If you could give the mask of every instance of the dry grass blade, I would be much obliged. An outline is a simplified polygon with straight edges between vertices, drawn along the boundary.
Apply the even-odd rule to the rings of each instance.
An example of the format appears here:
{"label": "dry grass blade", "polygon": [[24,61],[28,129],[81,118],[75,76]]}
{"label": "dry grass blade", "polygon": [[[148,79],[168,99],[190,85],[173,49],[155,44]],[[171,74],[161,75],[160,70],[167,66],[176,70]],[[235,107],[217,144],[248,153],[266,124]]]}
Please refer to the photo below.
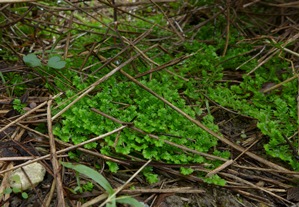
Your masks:
{"label": "dry grass blade", "polygon": [[229,160],[227,161],[215,169],[209,172],[206,176],[206,177],[210,177],[216,174],[229,166],[233,164],[234,160]]}
{"label": "dry grass blade", "polygon": [[19,3],[30,2],[34,2],[37,0],[0,0],[0,3]]}
{"label": "dry grass blade", "polygon": [[178,188],[160,189],[140,189],[126,190],[122,190],[123,193],[127,193],[131,194],[140,193],[173,193],[187,194],[192,193],[205,193],[205,191],[201,189],[193,189],[190,187],[178,187]]}
{"label": "dry grass blade", "polygon": [[178,31],[176,27],[172,21],[170,20],[166,14],[162,9],[155,1],[151,0],[150,0],[162,13],[165,18],[166,18],[168,23],[169,23],[173,30],[176,35],[177,33],[177,36],[181,39],[179,40],[183,41],[185,40],[184,35],[185,34],[181,34],[181,31]]}
{"label": "dry grass blade", "polygon": [[[249,72],[246,74],[248,75],[252,74],[255,71],[260,67],[267,62],[277,54],[281,51],[279,50],[283,50],[292,51],[285,48],[285,47],[291,43],[292,43],[298,39],[299,37],[299,33],[298,33],[294,35],[293,35],[285,41],[282,44],[282,45],[277,48],[272,48],[267,54],[263,56],[259,62],[259,64],[253,69]],[[277,44],[274,40],[270,38],[272,44]],[[296,53],[295,53],[296,55],[298,54]]]}
{"label": "dry grass blade", "polygon": [[50,97],[50,99],[47,104],[48,104],[47,111],[48,132],[50,140],[51,158],[52,165],[53,169],[54,179],[56,187],[57,195],[57,205],[63,207],[65,206],[64,193],[62,180],[61,175],[61,170],[60,172],[61,166],[58,160],[57,155],[56,147],[53,133],[52,124],[51,113],[51,109],[52,101]]}
{"label": "dry grass blade", "polygon": [[151,4],[151,2],[158,3],[169,3],[177,1],[175,0],[153,0],[151,1],[132,2],[126,2],[120,3],[122,2],[116,2],[114,6],[117,7],[129,7],[141,5],[147,4]]}
{"label": "dry grass blade", "polygon": [[267,88],[264,90],[262,90],[263,93],[267,93],[273,90],[277,89],[286,83],[287,83],[299,77],[299,75],[297,74],[293,76],[294,77],[289,78],[282,82],[271,87]]}
{"label": "dry grass blade", "polygon": [[155,72],[157,72],[162,70],[166,68],[177,64],[187,59],[193,55],[194,54],[189,54],[191,55],[185,55],[181,57],[174,59],[166,63],[155,68],[149,70],[143,73],[136,75],[135,78],[139,78],[146,75],[151,74]]}
{"label": "dry grass blade", "polygon": [[[275,186],[279,186],[280,188],[284,188],[286,189],[291,187],[292,186],[283,183],[273,178],[270,178],[263,176],[248,175],[248,174],[240,172],[240,171],[230,169],[226,171],[232,174],[243,178],[244,179],[250,179],[255,180],[261,182],[262,182]],[[275,173],[272,174],[275,176]]]}
{"label": "dry grass blade", "polygon": [[239,193],[244,196],[258,202],[263,204],[264,205],[270,206],[272,205],[271,201],[268,201],[270,200],[264,198],[261,196],[256,195],[252,193],[242,190],[238,189],[234,190],[238,193]]}

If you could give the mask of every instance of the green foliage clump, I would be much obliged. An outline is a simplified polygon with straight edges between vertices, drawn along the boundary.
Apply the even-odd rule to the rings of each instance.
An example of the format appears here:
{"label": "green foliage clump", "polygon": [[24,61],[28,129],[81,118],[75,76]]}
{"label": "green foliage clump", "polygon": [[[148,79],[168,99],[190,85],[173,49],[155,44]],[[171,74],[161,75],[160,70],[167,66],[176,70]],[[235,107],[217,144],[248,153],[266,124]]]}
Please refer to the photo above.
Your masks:
{"label": "green foliage clump", "polygon": [[[140,153],[144,158],[164,161],[168,163],[175,163],[180,164],[193,162],[200,163],[204,162],[204,158],[197,155],[186,154],[182,151],[165,144],[162,140],[167,140],[203,152],[207,152],[213,147],[217,145],[217,140],[206,132],[192,124],[181,115],[174,111],[156,98],[136,85],[130,82],[117,82],[115,78],[111,78],[101,86],[101,92],[98,92],[91,97],[86,97],[82,99],[62,115],[63,119],[61,125],[56,125],[54,129],[54,134],[64,141],[77,144],[87,140],[92,137],[108,132],[120,125],[108,119],[94,113],[90,108],[95,108],[105,113],[125,122],[129,122],[134,119],[134,125],[147,133],[159,135],[159,140],[154,139],[147,135],[145,136],[134,132],[130,129],[124,129],[116,140],[115,135],[107,137],[100,144],[100,149],[102,153],[110,155],[114,152],[122,154]],[[196,113],[192,108],[186,105],[185,100],[181,98],[174,86],[171,85],[167,76],[163,75],[159,83],[156,79],[147,82],[143,81],[141,82],[170,101],[190,115],[195,117]],[[212,115],[204,117],[204,124],[212,126],[215,130],[219,129],[213,123]],[[99,143],[92,143],[84,146],[88,148],[96,148]],[[74,97],[75,93],[69,90],[66,94],[68,98]]]}
{"label": "green foliage clump", "polygon": [[26,108],[26,104],[22,103],[20,99],[14,99],[13,104],[14,111],[15,110],[19,112],[19,113],[23,113],[24,111],[25,106]]}
{"label": "green foliage clump", "polygon": [[[273,157],[278,158],[289,163],[295,171],[299,169],[299,163],[296,159],[288,143],[286,142],[284,137],[291,137],[296,133],[298,124],[297,119],[296,104],[296,95],[297,87],[295,82],[290,82],[285,84],[282,89],[275,90],[269,93],[263,93],[262,90],[265,83],[275,83],[277,84],[282,81],[281,78],[286,79],[293,75],[290,73],[286,73],[290,76],[279,77],[277,68],[287,68],[286,62],[278,61],[279,57],[275,57],[275,58],[263,66],[259,68],[254,77],[243,75],[243,82],[238,85],[230,85],[226,83],[222,83],[208,89],[208,96],[221,105],[227,107],[234,109],[242,114],[250,116],[258,120],[257,126],[269,139],[264,146],[265,152]],[[294,142],[294,147],[297,147],[297,142]],[[243,62],[239,62],[240,65]],[[251,70],[245,70],[248,72]]]}

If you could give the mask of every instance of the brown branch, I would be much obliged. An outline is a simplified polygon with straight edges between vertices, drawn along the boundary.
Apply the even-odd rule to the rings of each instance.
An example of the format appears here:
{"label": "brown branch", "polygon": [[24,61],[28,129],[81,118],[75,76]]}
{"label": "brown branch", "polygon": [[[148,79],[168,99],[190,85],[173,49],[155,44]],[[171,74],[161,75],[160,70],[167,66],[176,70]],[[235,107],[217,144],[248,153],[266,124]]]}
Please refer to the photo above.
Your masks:
{"label": "brown branch", "polygon": [[177,188],[159,189],[144,189],[146,188],[141,189],[127,190],[123,190],[120,192],[125,193],[131,194],[142,193],[151,193],[149,194],[156,193],[177,193],[184,194],[199,193],[203,193],[207,192],[201,189],[193,189],[190,187],[179,187]]}
{"label": "brown branch", "polygon": [[50,143],[51,159],[53,170],[54,178],[55,184],[56,182],[57,200],[58,200],[57,203],[58,206],[65,207],[64,192],[63,187],[61,173],[60,175],[61,166],[57,158],[57,154],[54,136],[53,133],[51,115],[51,108],[52,102],[51,97],[50,100],[48,102],[47,112],[47,116],[48,132],[50,140],[49,143]]}
{"label": "brown branch", "polygon": [[181,57],[177,58],[157,67],[149,70],[134,77],[137,78],[153,73],[161,70],[168,67],[178,64],[178,63],[183,61],[183,60],[187,59],[192,56],[194,55],[192,54],[188,55],[185,55]]}

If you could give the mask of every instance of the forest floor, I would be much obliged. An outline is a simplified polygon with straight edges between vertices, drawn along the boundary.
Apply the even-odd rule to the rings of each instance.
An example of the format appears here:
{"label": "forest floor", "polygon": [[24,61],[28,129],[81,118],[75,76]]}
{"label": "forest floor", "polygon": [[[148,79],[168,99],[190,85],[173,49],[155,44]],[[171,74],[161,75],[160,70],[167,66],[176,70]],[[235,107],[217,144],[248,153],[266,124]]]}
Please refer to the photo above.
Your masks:
{"label": "forest floor", "polygon": [[[299,115],[298,80],[298,2],[282,3],[275,1],[244,1],[236,2],[216,0],[210,4],[193,1],[154,0],[146,1],[100,1],[63,1],[54,3],[49,1],[1,4],[0,26],[1,30],[0,55],[0,180],[0,206],[7,206],[154,206],[158,207],[195,206],[244,206],[248,207],[283,206],[299,206],[298,169],[298,119]],[[35,185],[31,181],[29,190],[12,188],[10,174],[14,170],[20,168],[38,161],[46,172],[43,181]],[[23,182],[17,179],[12,182]]]}

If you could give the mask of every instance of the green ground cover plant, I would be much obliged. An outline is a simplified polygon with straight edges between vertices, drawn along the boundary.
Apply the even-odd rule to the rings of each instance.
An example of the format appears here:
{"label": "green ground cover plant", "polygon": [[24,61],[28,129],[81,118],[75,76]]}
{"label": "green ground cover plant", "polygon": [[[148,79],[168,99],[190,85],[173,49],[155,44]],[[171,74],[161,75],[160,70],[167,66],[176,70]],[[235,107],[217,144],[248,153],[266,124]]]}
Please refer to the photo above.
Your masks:
{"label": "green ground cover plant", "polygon": [[13,106],[14,110],[15,110],[22,114],[24,111],[25,106],[26,108],[26,104],[21,103],[21,100],[19,99],[14,99],[13,104]]}
{"label": "green ground cover plant", "polygon": [[[111,78],[101,86],[101,91],[91,97],[86,97],[82,99],[69,110],[64,113],[61,124],[57,124],[54,130],[54,134],[64,141],[77,144],[87,140],[89,138],[112,130],[119,125],[108,119],[94,113],[91,108],[97,109],[116,118],[125,122],[129,122],[134,119],[134,125],[139,128],[148,133],[155,134],[159,136],[160,141],[131,131],[130,129],[124,129],[118,137],[113,136],[107,137],[102,143],[92,143],[85,146],[87,148],[97,148],[104,154],[108,155],[121,154],[126,155],[130,154],[147,159],[152,159],[169,163],[181,164],[209,162],[204,157],[186,153],[164,143],[163,140],[168,140],[173,142],[201,152],[207,152],[213,147],[217,146],[217,140],[201,129],[193,126],[185,118],[178,114],[151,95],[134,84],[126,81],[117,82],[115,78]],[[171,101],[177,106],[183,109],[187,113],[195,117],[197,113],[190,107],[186,106],[185,100],[178,95],[177,88],[179,84],[171,86],[169,80],[171,77],[165,74],[159,82],[155,79],[149,82],[141,81],[155,91],[162,94],[167,99]],[[211,115],[204,118],[204,123],[211,128],[217,130],[217,126],[213,122],[213,118]],[[68,98],[74,97],[75,93],[69,90],[65,92]],[[79,85],[79,77],[74,78],[75,86]],[[115,165],[109,165],[111,170],[115,172]],[[230,153],[222,153],[223,157],[228,157]],[[62,103],[65,100],[61,99]],[[217,152],[219,156],[221,153]]]}
{"label": "green ground cover plant", "polygon": [[[296,81],[292,81],[288,82],[282,86],[282,89],[275,90],[269,93],[263,93],[262,90],[265,83],[275,83],[277,84],[293,76],[292,73],[285,62],[278,61],[281,57],[276,57],[277,60],[269,62],[259,69],[254,78],[246,75],[243,82],[239,85],[217,84],[217,86],[208,89],[208,96],[223,106],[231,108],[242,114],[251,116],[258,120],[257,126],[266,137],[269,138],[268,142],[264,146],[265,151],[271,156],[278,158],[289,163],[294,170],[298,170],[299,164],[297,159],[293,152],[292,148],[285,139],[287,137],[295,137],[297,130],[298,120],[296,108],[297,103],[296,99],[297,89]],[[276,72],[278,72],[277,68],[283,68],[288,72],[279,79],[277,76]],[[297,148],[298,145],[295,139],[290,139],[294,148]]]}

